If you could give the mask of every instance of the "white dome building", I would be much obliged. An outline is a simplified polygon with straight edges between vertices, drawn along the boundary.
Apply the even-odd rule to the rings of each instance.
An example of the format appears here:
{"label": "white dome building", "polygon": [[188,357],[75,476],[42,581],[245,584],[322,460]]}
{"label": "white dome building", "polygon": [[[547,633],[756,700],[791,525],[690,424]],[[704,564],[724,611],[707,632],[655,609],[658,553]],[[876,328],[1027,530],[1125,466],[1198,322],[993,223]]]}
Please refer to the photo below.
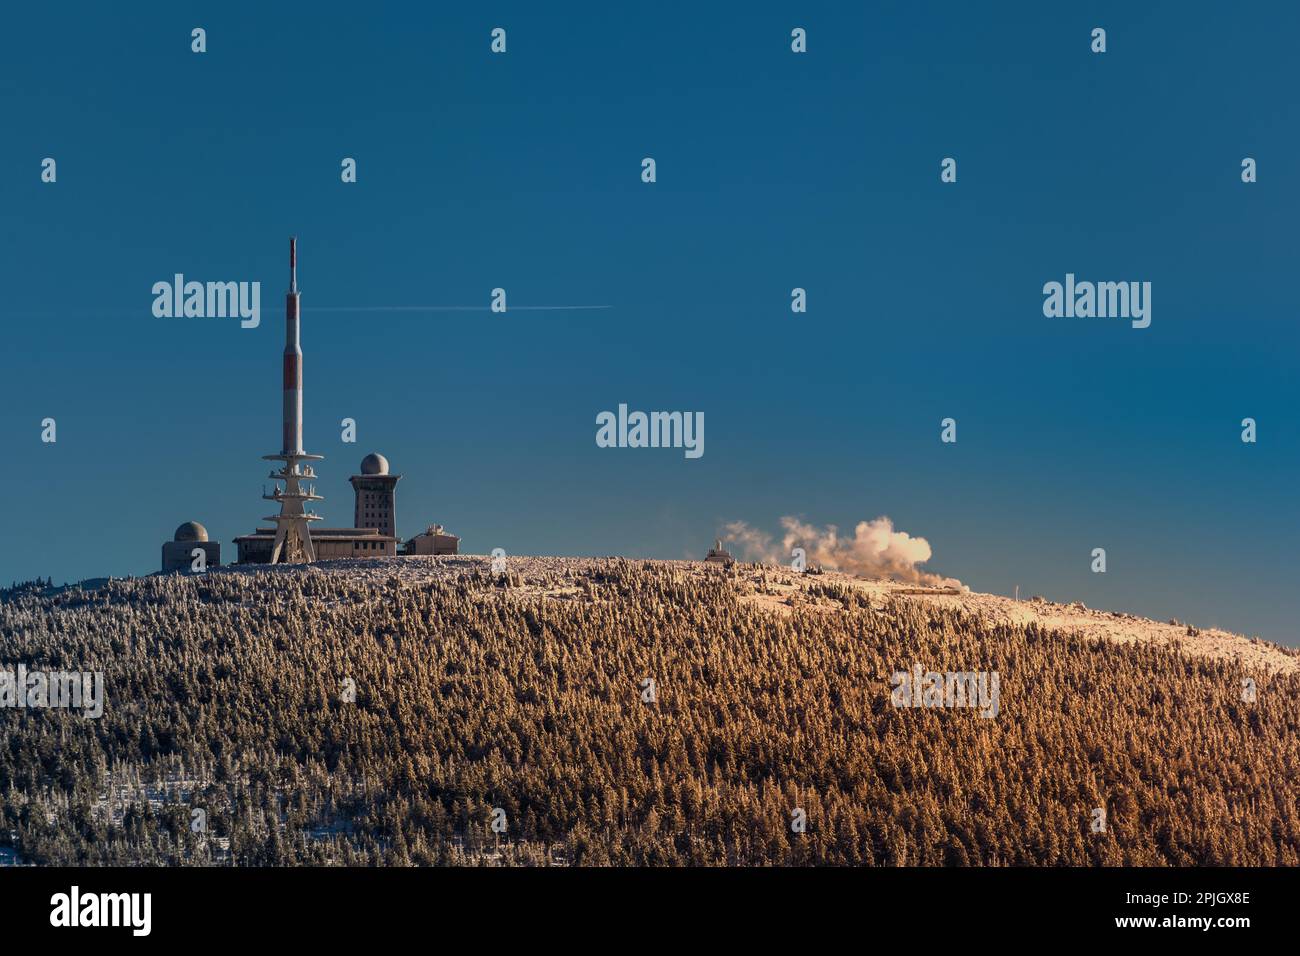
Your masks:
{"label": "white dome building", "polygon": [[172,541],[163,543],[161,569],[163,573],[175,571],[192,572],[196,573],[220,565],[220,544],[209,540],[208,532],[203,525],[195,521],[188,521],[177,527]]}

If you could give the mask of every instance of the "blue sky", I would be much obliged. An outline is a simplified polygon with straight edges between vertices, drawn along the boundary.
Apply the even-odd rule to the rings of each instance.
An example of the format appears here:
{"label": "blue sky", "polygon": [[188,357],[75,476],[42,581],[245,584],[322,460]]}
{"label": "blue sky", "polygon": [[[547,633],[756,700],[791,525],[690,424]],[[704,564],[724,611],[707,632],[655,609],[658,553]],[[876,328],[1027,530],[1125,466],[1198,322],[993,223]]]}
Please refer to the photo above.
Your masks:
{"label": "blue sky", "polygon": [[[729,520],[775,530],[783,514],[847,528],[882,514],[934,547],[928,567],[985,591],[1042,595],[1297,642],[1297,609],[1294,240],[1298,138],[1295,8],[1189,11],[1184,4],[934,4],[560,4],[314,5],[184,4],[7,7],[0,32],[0,197],[6,350],[0,378],[0,499],[7,502],[0,580],[150,573],[176,524],[199,519],[224,546],[267,514],[264,455],[278,450],[286,237],[299,235],[308,450],[322,454],[319,509],[329,526],[351,523],[350,475],[366,451],[381,450],[399,473],[398,532],[407,537],[437,520],[461,535],[467,552],[700,556]],[[1151,281],[1153,324],[1043,317],[1041,286],[1070,272],[1082,279]],[[706,453],[596,448],[595,415],[618,406],[705,412]],[[153,317],[151,285],[179,271],[191,279],[262,282],[262,323]],[[346,312],[343,306],[479,306],[478,312]],[[505,287],[512,312],[484,312],[492,287]],[[957,418],[958,443],[940,444],[939,421]],[[342,417],[358,420],[358,445],[340,442]],[[603,310],[520,311],[518,307],[604,304]],[[488,52],[494,26],[507,29],[508,53]],[[940,183],[939,162],[957,158],[958,183]],[[207,29],[208,53],[190,53],[192,27]],[[794,26],[808,30],[808,54],[789,51]],[[1107,548],[1108,573],[1090,573],[1092,548]],[[794,286],[808,289],[808,313],[790,313]],[[358,183],[340,182],[341,158],[357,159]],[[1259,161],[1259,182],[1240,182],[1244,156]],[[40,421],[58,420],[57,444],[40,443]],[[1258,444],[1239,441],[1245,416],[1258,420]],[[1107,28],[1107,53],[1088,50],[1094,26]],[[656,158],[658,182],[640,182],[642,157]],[[58,182],[39,181],[45,156],[57,159]]]}

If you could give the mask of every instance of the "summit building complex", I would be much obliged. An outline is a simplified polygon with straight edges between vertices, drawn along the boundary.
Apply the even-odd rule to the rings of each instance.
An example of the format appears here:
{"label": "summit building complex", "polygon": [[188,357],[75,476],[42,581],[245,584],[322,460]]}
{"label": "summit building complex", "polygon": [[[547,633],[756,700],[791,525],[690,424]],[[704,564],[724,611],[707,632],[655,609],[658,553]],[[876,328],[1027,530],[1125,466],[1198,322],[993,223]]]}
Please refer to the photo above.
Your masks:
{"label": "summit building complex", "polygon": [[[300,329],[300,295],[296,278],[296,238],[290,238],[290,283],[286,298],[286,324],[283,354],[282,439],[280,452],[263,457],[277,464],[268,476],[275,486],[261,497],[279,505],[279,511],[264,518],[270,524],[235,539],[238,563],[301,563],[344,558],[397,556],[400,540],[397,536],[395,490],[401,475],[390,474],[388,459],[374,452],[363,458],[358,473],[349,478],[355,492],[354,527],[343,528],[311,527],[322,518],[311,510],[312,503],[323,500],[316,492],[314,462],[323,460],[323,456],[305,453],[303,439],[303,358]],[[163,548],[163,571],[195,569],[188,563],[196,546],[205,551],[208,567],[219,562],[219,544],[207,542],[207,534],[197,522],[186,522]],[[458,553],[459,539],[435,525],[409,542],[405,553],[430,555]]]}

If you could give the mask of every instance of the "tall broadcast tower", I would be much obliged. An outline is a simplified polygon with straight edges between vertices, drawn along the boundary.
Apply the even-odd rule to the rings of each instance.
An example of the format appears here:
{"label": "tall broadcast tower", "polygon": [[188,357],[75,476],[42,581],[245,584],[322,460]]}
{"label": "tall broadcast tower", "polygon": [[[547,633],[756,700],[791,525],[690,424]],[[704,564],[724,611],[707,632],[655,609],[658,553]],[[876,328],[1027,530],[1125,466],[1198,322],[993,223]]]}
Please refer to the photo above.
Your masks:
{"label": "tall broadcast tower", "polygon": [[305,502],[322,500],[315,492],[313,485],[304,485],[302,481],[316,478],[312,465],[301,463],[322,460],[324,456],[304,454],[302,437],[303,407],[302,351],[300,344],[300,297],[296,281],[296,238],[290,238],[291,283],[286,298],[286,342],[284,350],[283,419],[283,446],[280,454],[263,456],[265,460],[282,462],[282,466],[268,477],[284,484],[269,494],[263,493],[263,499],[280,502],[280,514],[263,519],[275,522],[277,529],[270,564],[314,562],[316,557],[308,523],[321,517],[304,509]]}

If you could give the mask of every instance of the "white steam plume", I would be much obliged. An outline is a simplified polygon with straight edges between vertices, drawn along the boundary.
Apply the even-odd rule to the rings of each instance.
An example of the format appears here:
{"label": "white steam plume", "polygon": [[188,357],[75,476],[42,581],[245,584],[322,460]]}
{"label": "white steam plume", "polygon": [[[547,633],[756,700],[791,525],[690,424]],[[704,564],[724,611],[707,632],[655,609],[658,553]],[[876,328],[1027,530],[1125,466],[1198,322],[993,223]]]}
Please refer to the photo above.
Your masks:
{"label": "white steam plume", "polygon": [[791,515],[779,519],[784,531],[779,547],[770,534],[740,521],[730,522],[724,529],[727,540],[734,543],[744,559],[786,565],[790,564],[792,548],[803,547],[810,565],[817,564],[829,569],[874,579],[885,578],[928,585],[965,588],[960,581],[922,570],[917,566],[931,559],[932,551],[928,540],[895,530],[891,518],[884,516],[857,524],[851,537],[842,537],[834,524],[821,529]]}

